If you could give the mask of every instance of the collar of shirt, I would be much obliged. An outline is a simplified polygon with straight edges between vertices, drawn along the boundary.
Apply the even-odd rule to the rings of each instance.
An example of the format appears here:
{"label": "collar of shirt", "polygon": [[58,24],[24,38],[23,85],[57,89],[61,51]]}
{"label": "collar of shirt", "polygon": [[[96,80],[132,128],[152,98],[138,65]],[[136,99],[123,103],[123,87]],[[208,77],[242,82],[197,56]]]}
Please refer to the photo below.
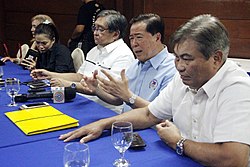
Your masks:
{"label": "collar of shirt", "polygon": [[[221,84],[227,84],[225,83],[220,83],[223,82],[227,82],[224,80],[226,71],[230,70],[230,68],[235,69],[234,64],[233,64],[230,62],[226,61],[213,77],[206,83],[202,86],[202,88],[207,95],[210,99],[214,97],[216,92],[217,92],[217,90]],[[214,85],[218,85],[218,86],[214,86]]]}
{"label": "collar of shirt", "polygon": [[152,66],[154,69],[157,69],[161,64],[168,56],[169,53],[166,46],[164,49],[163,49],[156,55],[147,61],[145,62],[144,63],[139,61],[138,64],[138,65],[141,64],[147,64],[148,61]]}
{"label": "collar of shirt", "polygon": [[119,39],[115,41],[105,46],[105,47],[98,45],[97,48],[101,53],[110,53],[111,52],[116,48],[123,43],[124,43],[123,39]]}

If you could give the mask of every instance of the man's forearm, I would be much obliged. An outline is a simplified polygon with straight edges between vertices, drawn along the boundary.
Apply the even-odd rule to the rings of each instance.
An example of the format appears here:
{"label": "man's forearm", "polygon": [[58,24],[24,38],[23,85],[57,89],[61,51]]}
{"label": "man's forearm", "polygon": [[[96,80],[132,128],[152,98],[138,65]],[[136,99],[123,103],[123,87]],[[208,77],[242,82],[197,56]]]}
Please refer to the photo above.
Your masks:
{"label": "man's forearm", "polygon": [[81,74],[77,73],[53,73],[55,72],[51,73],[51,77],[52,76],[51,78],[57,78],[63,79],[69,81],[76,82],[80,82],[80,80],[81,80],[83,76]]}
{"label": "man's forearm", "polygon": [[72,41],[73,40],[79,38],[83,31],[85,26],[83,25],[77,25],[74,30],[71,36]]}
{"label": "man's forearm", "polygon": [[[121,93],[119,97],[121,100],[129,105],[130,105],[131,108],[136,109],[134,108],[139,108],[147,106],[150,102],[144,99],[139,96],[135,95],[133,92],[128,89],[127,91],[123,91],[123,93]],[[131,97],[132,98],[134,102],[132,105],[130,102]]]}
{"label": "man's forearm", "polygon": [[73,40],[74,40],[80,37],[81,33],[82,32],[74,31],[73,32],[70,39]]}
{"label": "man's forearm", "polygon": [[143,129],[148,128],[156,124],[160,123],[161,120],[158,119],[152,115],[149,111],[148,107],[143,107],[145,108],[140,108],[129,111],[114,117],[107,118],[102,120],[100,120],[103,124],[105,128],[103,129],[110,129],[113,122],[118,121],[127,121],[132,123],[133,125],[133,129]]}
{"label": "man's forearm", "polygon": [[249,150],[249,146],[248,146],[244,144],[231,142],[219,144],[209,143],[204,143],[196,142],[189,140],[187,140],[184,145],[184,153],[188,156],[206,166],[217,167],[222,167],[226,166],[227,167],[231,166],[240,167],[247,167],[248,162]]}

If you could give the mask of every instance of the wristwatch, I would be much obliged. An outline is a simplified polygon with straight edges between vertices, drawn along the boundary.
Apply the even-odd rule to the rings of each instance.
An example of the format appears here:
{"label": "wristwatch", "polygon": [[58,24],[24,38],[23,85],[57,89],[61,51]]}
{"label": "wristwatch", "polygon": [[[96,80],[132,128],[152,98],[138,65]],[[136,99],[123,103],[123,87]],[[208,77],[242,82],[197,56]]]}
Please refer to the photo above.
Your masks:
{"label": "wristwatch", "polygon": [[179,155],[183,155],[184,153],[184,143],[186,140],[186,139],[182,137],[177,143],[176,146],[176,153]]}
{"label": "wristwatch", "polygon": [[76,89],[76,83],[73,82],[70,87],[74,89]]}
{"label": "wristwatch", "polygon": [[133,95],[129,98],[129,100],[127,104],[131,106],[134,104],[137,96],[135,94],[131,94]]}

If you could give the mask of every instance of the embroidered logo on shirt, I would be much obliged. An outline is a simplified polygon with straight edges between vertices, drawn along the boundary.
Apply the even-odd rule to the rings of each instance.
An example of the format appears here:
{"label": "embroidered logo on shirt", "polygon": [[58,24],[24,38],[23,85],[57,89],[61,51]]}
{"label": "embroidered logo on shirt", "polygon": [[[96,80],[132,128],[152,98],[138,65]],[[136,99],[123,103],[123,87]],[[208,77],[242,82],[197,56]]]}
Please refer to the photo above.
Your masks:
{"label": "embroidered logo on shirt", "polygon": [[155,79],[153,79],[149,84],[149,88],[151,88],[155,90],[158,84],[158,81]]}

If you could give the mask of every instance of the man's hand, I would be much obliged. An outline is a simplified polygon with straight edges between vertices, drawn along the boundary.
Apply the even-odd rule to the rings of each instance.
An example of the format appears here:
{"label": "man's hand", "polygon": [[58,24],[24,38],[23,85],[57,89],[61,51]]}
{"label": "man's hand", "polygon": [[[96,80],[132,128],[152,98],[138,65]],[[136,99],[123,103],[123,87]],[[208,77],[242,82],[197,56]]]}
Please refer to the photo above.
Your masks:
{"label": "man's hand", "polygon": [[97,121],[97,122],[92,123],[75,130],[65,134],[61,135],[60,135],[59,139],[64,141],[65,142],[66,142],[82,137],[80,141],[82,143],[87,142],[94,139],[98,138],[102,133],[102,132],[104,129],[100,123],[99,122],[101,121]]}
{"label": "man's hand", "polygon": [[53,87],[70,87],[72,82],[70,81],[65,80],[60,78],[52,78],[50,81],[50,85]]}
{"label": "man's hand", "polygon": [[106,75],[109,80],[107,80],[103,78],[98,75],[97,76],[99,87],[103,90],[109,94],[114,95],[112,96],[118,97],[124,101],[127,101],[130,96],[131,98],[131,94],[128,87],[128,80],[126,76],[125,75],[125,70],[124,68],[121,72],[121,81],[120,79],[116,79],[110,75],[107,71],[103,70],[100,71],[105,75]]}
{"label": "man's hand", "polygon": [[181,139],[181,135],[178,128],[171,122],[167,120],[164,122],[160,123],[157,125],[156,126],[157,132],[160,138],[167,144],[171,147],[171,148],[176,149],[176,143]]}
{"label": "man's hand", "polygon": [[83,76],[83,80],[80,81],[82,82],[80,82],[82,86],[86,88],[86,92],[87,91],[92,94],[96,94],[96,92],[98,88],[98,82],[96,76],[98,75],[98,71],[96,69],[93,74],[93,77],[91,77]]}
{"label": "man's hand", "polygon": [[34,69],[36,70],[32,70],[30,74],[30,76],[34,79],[49,79],[49,81],[52,77],[51,74],[52,73],[44,69]]}

